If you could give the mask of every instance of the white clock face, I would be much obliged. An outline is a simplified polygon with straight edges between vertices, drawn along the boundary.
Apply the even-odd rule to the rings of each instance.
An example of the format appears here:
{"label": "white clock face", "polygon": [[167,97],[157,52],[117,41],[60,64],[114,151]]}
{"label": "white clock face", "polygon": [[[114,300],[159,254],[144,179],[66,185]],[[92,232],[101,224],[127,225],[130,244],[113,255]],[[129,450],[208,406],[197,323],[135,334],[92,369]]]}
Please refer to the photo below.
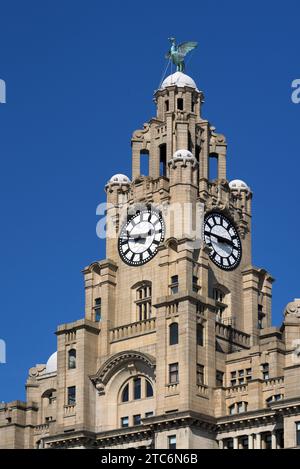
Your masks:
{"label": "white clock face", "polygon": [[146,263],[152,259],[156,255],[159,245],[164,239],[165,229],[163,220],[159,213],[153,210],[145,210],[138,212],[126,223],[122,227],[119,239],[119,253],[123,261],[129,265],[138,266]]}
{"label": "white clock face", "polygon": [[219,267],[225,270],[232,270],[237,267],[241,260],[242,250],[240,238],[236,229],[230,220],[220,213],[211,213],[206,216],[204,223],[204,241],[211,249],[210,256],[211,260]]}

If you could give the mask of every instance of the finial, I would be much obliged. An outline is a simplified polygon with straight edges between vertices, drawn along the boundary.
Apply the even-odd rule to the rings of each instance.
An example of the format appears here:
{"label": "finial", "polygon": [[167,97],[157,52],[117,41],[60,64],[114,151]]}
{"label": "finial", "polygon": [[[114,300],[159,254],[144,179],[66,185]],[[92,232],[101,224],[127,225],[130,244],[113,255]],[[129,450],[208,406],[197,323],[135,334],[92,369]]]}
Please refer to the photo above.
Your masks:
{"label": "finial", "polygon": [[172,60],[172,62],[176,65],[177,69],[177,71],[184,72],[185,68],[185,64],[184,59],[187,54],[191,51],[197,47],[198,43],[192,41],[184,42],[178,45],[176,45],[176,40],[174,37],[170,37],[169,40],[171,43],[171,47],[169,51],[166,55],[166,58]]}

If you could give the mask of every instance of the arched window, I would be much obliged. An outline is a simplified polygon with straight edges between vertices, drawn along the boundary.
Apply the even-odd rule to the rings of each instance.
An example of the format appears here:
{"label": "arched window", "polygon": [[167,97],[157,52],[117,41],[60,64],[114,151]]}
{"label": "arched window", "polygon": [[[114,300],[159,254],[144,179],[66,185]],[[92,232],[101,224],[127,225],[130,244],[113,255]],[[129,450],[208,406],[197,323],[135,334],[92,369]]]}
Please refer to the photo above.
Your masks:
{"label": "arched window", "polygon": [[209,180],[211,181],[217,179],[218,179],[218,154],[214,153],[213,153],[209,155]]}
{"label": "arched window", "polygon": [[247,412],[248,407],[248,403],[244,401],[240,401],[233,404],[229,407],[229,414],[231,415],[238,414],[242,413]]}
{"label": "arched window", "polygon": [[266,403],[269,404],[274,403],[272,402],[276,402],[282,399],[283,399],[284,396],[281,394],[275,394],[277,395],[273,395],[266,399]]}
{"label": "arched window", "polygon": [[124,388],[123,388],[121,400],[123,402],[128,402],[129,400],[129,384],[126,384]]}
{"label": "arched window", "polygon": [[142,376],[136,376],[129,380],[124,386],[121,390],[120,397],[120,403],[124,403],[141,399],[152,398],[154,394],[153,388],[151,383],[146,377]]}
{"label": "arched window", "polygon": [[147,398],[152,397],[153,397],[153,388],[151,384],[147,379],[146,381],[146,396]]}
{"label": "arched window", "polygon": [[140,151],[140,175],[147,176],[149,175],[149,151],[144,149]]}
{"label": "arched window", "polygon": [[52,405],[56,400],[56,389],[48,389],[41,395],[42,399],[44,399],[46,404]]}
{"label": "arched window", "polygon": [[178,344],[178,338],[179,340],[178,331],[178,324],[176,321],[169,326],[169,345],[173,345]]}
{"label": "arched window", "polygon": [[74,349],[70,349],[68,353],[68,369],[72,369],[76,368],[76,350]]}

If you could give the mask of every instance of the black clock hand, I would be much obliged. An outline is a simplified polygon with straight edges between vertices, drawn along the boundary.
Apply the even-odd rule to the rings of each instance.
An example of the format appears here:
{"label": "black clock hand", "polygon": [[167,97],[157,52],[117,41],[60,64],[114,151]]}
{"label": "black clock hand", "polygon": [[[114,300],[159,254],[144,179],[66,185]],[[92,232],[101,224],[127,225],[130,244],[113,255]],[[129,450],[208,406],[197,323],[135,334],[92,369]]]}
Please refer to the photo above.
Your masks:
{"label": "black clock hand", "polygon": [[206,235],[214,237],[220,242],[226,244],[230,245],[230,246],[234,247],[234,244],[230,239],[222,237],[222,236],[215,234],[207,232],[205,232]]}

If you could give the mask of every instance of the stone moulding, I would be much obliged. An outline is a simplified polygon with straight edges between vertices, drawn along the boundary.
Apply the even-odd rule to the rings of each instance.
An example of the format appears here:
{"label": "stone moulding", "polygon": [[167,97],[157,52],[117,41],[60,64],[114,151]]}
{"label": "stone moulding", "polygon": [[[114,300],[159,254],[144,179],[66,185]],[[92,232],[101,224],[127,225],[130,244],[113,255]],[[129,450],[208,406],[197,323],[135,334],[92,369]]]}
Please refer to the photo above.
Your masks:
{"label": "stone moulding", "polygon": [[105,387],[115,372],[117,367],[126,365],[131,366],[137,361],[145,363],[154,373],[155,369],[156,362],[155,358],[150,355],[140,352],[131,350],[118,353],[103,363],[95,375],[90,376],[90,378],[93,383],[98,391],[99,395],[103,395],[105,392]]}

